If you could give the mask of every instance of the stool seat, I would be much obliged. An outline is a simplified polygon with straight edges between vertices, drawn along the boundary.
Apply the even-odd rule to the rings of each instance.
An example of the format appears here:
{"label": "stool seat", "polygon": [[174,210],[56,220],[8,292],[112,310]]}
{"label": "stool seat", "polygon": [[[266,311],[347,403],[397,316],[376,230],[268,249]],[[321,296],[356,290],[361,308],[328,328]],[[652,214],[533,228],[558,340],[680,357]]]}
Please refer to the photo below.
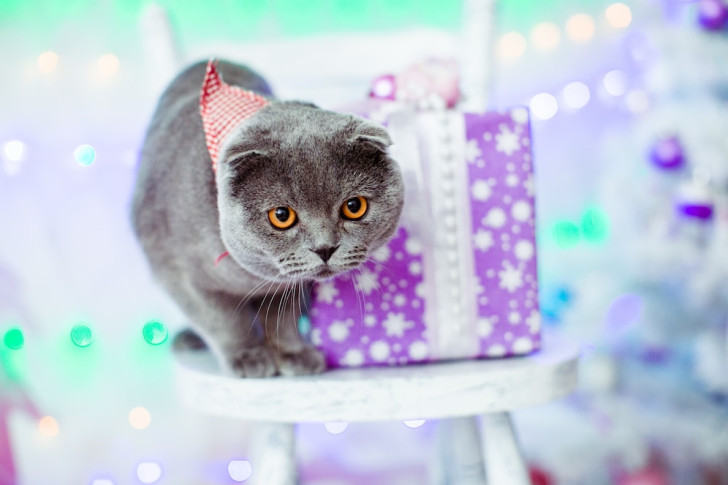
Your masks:
{"label": "stool seat", "polygon": [[566,395],[575,387],[577,379],[577,348],[573,343],[551,336],[544,336],[542,349],[528,356],[491,360],[456,361],[412,366],[332,370],[316,376],[245,379],[220,375],[211,353],[196,351],[179,352],[176,356],[178,390],[184,405],[197,411],[255,421],[278,422],[318,422],[341,421],[354,422],[442,418],[477,415],[502,411],[543,403]]}

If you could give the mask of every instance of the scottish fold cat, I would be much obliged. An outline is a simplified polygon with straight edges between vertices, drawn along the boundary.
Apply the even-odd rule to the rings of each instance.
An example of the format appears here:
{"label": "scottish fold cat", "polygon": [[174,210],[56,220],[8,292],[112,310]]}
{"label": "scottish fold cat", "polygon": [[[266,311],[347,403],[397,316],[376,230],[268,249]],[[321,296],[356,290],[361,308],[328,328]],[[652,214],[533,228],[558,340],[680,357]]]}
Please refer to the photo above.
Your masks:
{"label": "scottish fold cat", "polygon": [[300,339],[296,324],[305,306],[310,283],[353,270],[396,231],[403,203],[403,182],[397,163],[386,153],[391,140],[383,127],[355,116],[327,111],[308,103],[273,100],[270,88],[260,76],[243,66],[224,62],[195,64],[180,74],[162,95],[147,132],[142,150],[132,208],[133,227],[156,277],[189,317],[191,325],[218,357],[224,370],[243,377],[310,374],[322,371],[326,365],[320,353]]}

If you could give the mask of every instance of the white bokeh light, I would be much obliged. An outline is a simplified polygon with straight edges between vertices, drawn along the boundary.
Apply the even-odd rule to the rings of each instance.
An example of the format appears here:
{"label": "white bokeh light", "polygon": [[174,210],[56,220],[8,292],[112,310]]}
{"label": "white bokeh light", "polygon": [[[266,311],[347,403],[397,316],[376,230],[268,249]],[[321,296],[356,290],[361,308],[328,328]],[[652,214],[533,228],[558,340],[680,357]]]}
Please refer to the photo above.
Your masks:
{"label": "white bokeh light", "polygon": [[153,462],[143,462],[138,465],[136,470],[137,476],[140,481],[145,484],[152,484],[157,482],[161,478],[162,472],[161,466],[157,463]]}
{"label": "white bokeh light", "polygon": [[404,425],[408,427],[409,428],[413,429],[421,427],[427,421],[425,420],[422,419],[418,420],[407,420],[403,421]]}
{"label": "white bokeh light", "polygon": [[344,432],[348,428],[349,424],[345,422],[327,422],[323,424],[327,431],[332,434],[340,434]]}
{"label": "white bokeh light", "polygon": [[605,10],[605,17],[610,25],[615,28],[625,28],[629,26],[632,20],[632,14],[630,9],[626,4],[619,2],[612,4]]}
{"label": "white bokeh light", "polygon": [[604,87],[607,93],[613,96],[620,96],[626,93],[627,89],[627,76],[625,72],[619,69],[610,71],[604,76],[603,81]]}
{"label": "white bokeh light", "polygon": [[541,93],[532,97],[530,101],[529,107],[535,119],[547,120],[553,117],[558,111],[558,106],[556,98],[552,95],[548,93]]}
{"label": "white bokeh light", "polygon": [[498,43],[498,52],[500,57],[513,59],[521,56],[525,53],[527,46],[526,40],[523,35],[517,32],[509,32],[502,35]]}
{"label": "white bokeh light", "polygon": [[243,482],[252,476],[252,466],[250,462],[246,460],[231,460],[228,464],[228,473],[231,479],[236,482]]}
{"label": "white bokeh light", "polygon": [[586,84],[576,81],[578,82],[572,82],[566,85],[562,91],[562,96],[565,103],[569,108],[578,109],[584,107],[590,101],[590,90]]}
{"label": "white bokeh light", "polygon": [[558,45],[561,35],[558,26],[550,22],[543,22],[534,27],[531,32],[531,40],[533,43],[535,48],[542,51],[552,50]]}

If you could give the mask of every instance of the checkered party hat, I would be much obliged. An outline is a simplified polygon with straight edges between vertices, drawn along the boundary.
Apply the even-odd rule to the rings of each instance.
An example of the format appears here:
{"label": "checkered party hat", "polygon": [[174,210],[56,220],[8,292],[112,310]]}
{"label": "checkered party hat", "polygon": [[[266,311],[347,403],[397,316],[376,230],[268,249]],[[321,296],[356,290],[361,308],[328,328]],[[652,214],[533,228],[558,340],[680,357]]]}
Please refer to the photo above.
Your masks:
{"label": "checkered party hat", "polygon": [[253,92],[235,86],[231,86],[223,82],[216,68],[217,61],[211,59],[208,64],[200,96],[200,111],[203,123],[207,147],[211,157],[213,170],[217,168],[218,154],[226,139],[239,124],[269,103],[265,98]]}

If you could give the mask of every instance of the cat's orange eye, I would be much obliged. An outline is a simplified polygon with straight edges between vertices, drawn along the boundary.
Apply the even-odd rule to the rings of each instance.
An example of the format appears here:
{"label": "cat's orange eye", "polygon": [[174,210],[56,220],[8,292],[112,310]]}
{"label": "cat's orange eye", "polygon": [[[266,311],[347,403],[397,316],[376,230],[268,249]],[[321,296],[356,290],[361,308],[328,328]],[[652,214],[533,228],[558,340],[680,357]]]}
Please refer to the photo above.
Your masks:
{"label": "cat's orange eye", "polygon": [[268,217],[270,222],[275,228],[284,230],[292,227],[297,221],[297,214],[291,207],[277,207],[272,209],[268,213]]}
{"label": "cat's orange eye", "polygon": [[367,199],[361,196],[357,196],[349,199],[341,206],[341,213],[344,218],[350,220],[359,220],[364,216],[368,208]]}

